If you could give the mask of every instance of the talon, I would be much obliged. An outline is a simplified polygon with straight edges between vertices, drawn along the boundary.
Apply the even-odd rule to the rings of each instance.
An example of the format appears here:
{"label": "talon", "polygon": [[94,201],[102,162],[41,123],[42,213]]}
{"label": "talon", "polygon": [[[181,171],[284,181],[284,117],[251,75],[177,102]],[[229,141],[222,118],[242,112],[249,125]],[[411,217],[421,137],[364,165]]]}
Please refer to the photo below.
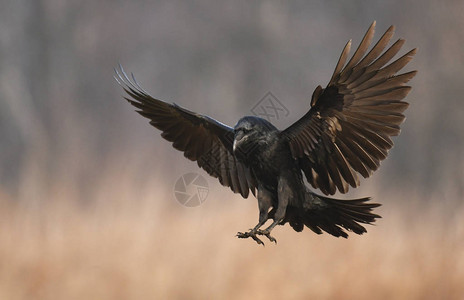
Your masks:
{"label": "talon", "polygon": [[277,240],[273,237],[269,235],[270,236],[267,236],[270,241],[275,243],[276,244],[277,244]]}
{"label": "talon", "polygon": [[239,232],[235,235],[239,238],[247,238],[251,237],[253,240],[259,244],[264,246],[264,242],[261,240],[256,236],[256,232],[252,230],[248,231],[250,232],[243,232],[245,233]]}
{"label": "talon", "polygon": [[261,245],[265,246],[264,242],[262,242],[259,238],[254,235],[251,235],[251,237],[252,237],[254,241]]}
{"label": "talon", "polygon": [[249,237],[248,233],[237,232],[236,236],[239,238],[247,238]]}
{"label": "talon", "polygon": [[256,234],[261,235],[263,235],[267,237],[270,241],[276,243],[277,245],[277,240],[273,237],[271,236],[269,231],[267,230],[258,230],[256,233]]}

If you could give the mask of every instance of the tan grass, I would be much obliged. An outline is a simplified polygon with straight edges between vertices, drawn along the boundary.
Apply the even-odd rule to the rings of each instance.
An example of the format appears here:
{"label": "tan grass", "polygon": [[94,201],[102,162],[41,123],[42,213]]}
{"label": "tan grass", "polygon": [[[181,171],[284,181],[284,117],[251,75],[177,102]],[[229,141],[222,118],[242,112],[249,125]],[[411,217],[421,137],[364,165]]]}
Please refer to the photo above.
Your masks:
{"label": "tan grass", "polygon": [[251,227],[257,220],[256,200],[242,200],[238,197],[217,200],[226,190],[212,191],[207,202],[199,208],[185,208],[175,203],[169,189],[132,190],[139,199],[132,199],[130,185],[123,184],[95,192],[94,201],[78,206],[77,196],[65,190],[49,191],[51,200],[34,204],[9,199],[3,194],[0,204],[0,299],[301,299],[462,299],[464,292],[464,219],[457,217],[444,218],[433,209],[416,212],[411,208],[399,207],[381,208],[382,219],[363,236],[352,236],[347,240],[334,238],[326,234],[318,236],[307,230],[299,234],[287,227],[278,227],[274,233],[279,242],[262,247],[249,240],[240,240],[234,237],[236,232]]}

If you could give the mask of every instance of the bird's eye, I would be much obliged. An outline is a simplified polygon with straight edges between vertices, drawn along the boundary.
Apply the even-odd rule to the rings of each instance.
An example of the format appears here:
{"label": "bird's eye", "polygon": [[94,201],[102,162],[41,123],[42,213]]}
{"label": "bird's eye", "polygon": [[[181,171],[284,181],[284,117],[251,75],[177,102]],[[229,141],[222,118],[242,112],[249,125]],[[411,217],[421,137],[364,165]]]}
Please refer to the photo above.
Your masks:
{"label": "bird's eye", "polygon": [[242,128],[241,131],[246,134],[250,132],[251,130],[247,128]]}

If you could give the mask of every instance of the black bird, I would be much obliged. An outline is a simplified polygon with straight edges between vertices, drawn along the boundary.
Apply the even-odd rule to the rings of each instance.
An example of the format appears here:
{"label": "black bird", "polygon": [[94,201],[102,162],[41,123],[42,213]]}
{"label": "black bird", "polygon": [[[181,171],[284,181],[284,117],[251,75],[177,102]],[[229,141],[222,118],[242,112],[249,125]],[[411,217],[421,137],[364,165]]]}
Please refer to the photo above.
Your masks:
{"label": "black bird", "polygon": [[[220,183],[247,198],[250,192],[258,198],[259,222],[254,228],[236,235],[240,238],[253,238],[258,244],[264,244],[257,236],[264,235],[271,241],[277,241],[270,234],[275,225],[288,223],[299,233],[305,226],[320,235],[322,230],[337,237],[347,237],[345,230],[360,234],[367,231],[361,224],[370,224],[380,217],[370,211],[381,204],[369,203],[370,198],[347,200],[332,199],[312,193],[304,184],[304,177],[316,189],[327,195],[332,195],[337,191],[347,193],[349,185],[356,188],[359,184],[358,174],[366,178],[379,167],[380,161],[386,158],[389,150],[393,145],[391,137],[400,134],[400,125],[405,118],[402,113],[409,105],[402,100],[412,88],[404,85],[418,72],[397,73],[412,59],[417,49],[412,50],[388,65],[406,41],[399,39],[384,51],[394,32],[394,26],[390,27],[371,50],[366,54],[373,38],[375,26],[373,22],[351,59],[346,63],[351,44],[351,39],[344,48],[331,79],[325,89],[319,86],[313,92],[309,112],[282,132],[266,120],[252,116],[247,116],[239,120],[233,129],[207,116],[190,111],[175,104],[171,104],[155,99],[140,87],[133,76],[131,81],[120,65],[115,78],[130,97],[126,98],[142,116],[150,119],[150,124],[162,131],[162,137],[173,143],[174,148],[184,152],[184,156],[195,162],[210,175],[219,179]],[[274,220],[265,230],[260,229],[269,218]]]}

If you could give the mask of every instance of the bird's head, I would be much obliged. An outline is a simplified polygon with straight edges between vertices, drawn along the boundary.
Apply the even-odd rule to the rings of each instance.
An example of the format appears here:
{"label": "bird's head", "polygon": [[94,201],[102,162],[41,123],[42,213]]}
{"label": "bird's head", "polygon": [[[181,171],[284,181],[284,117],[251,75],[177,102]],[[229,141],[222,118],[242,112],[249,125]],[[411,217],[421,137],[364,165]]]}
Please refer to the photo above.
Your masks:
{"label": "bird's head", "polygon": [[233,147],[234,155],[240,158],[249,158],[250,154],[254,153],[261,144],[266,143],[268,137],[271,132],[278,131],[271,123],[266,120],[256,117],[248,116],[240,119],[234,128],[234,138]]}

